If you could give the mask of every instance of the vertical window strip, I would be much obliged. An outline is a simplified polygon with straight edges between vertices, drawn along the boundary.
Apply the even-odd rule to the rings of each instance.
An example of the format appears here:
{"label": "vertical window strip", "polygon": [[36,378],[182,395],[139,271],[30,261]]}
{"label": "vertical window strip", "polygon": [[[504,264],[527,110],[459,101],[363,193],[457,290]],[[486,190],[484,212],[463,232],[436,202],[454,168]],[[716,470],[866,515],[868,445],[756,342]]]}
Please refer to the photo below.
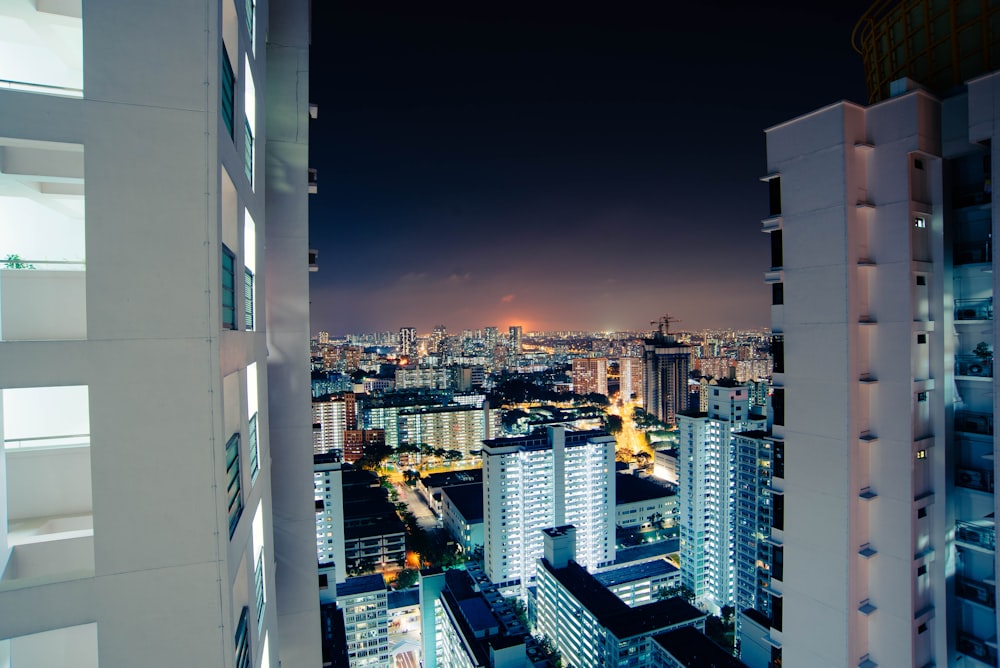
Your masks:
{"label": "vertical window strip", "polygon": [[249,121],[245,121],[245,170],[247,179],[252,188],[254,184],[253,177],[253,164],[254,140],[253,131],[250,125]]}
{"label": "vertical window strip", "polygon": [[224,122],[229,133],[231,139],[234,139],[234,119],[235,97],[235,74],[232,67],[228,52],[223,43],[222,50],[221,93],[221,105],[220,107]]}
{"label": "vertical window strip", "polygon": [[255,10],[255,0],[246,0],[246,23],[251,42],[251,51],[255,51],[254,38]]}
{"label": "vertical window strip", "polygon": [[235,302],[235,255],[223,244],[222,267],[222,324],[225,329],[236,329]]}
{"label": "vertical window strip", "polygon": [[250,462],[251,484],[255,482],[259,469],[258,441],[257,432],[257,412],[249,419],[249,444]]}
{"label": "vertical window strip", "polygon": [[245,267],[244,287],[245,323],[245,329],[251,332],[254,328],[254,273]]}
{"label": "vertical window strip", "polygon": [[229,538],[232,538],[242,513],[243,505],[240,475],[239,451],[240,447],[240,437],[237,432],[229,440],[226,445],[227,500],[228,504]]}
{"label": "vertical window strip", "polygon": [[250,636],[248,626],[248,607],[244,605],[237,627],[235,638],[235,642],[236,668],[250,668],[252,664],[252,657],[250,649]]}
{"label": "vertical window strip", "polygon": [[255,584],[256,606],[258,630],[262,624],[265,600],[263,549],[261,549],[257,560],[255,571]]}

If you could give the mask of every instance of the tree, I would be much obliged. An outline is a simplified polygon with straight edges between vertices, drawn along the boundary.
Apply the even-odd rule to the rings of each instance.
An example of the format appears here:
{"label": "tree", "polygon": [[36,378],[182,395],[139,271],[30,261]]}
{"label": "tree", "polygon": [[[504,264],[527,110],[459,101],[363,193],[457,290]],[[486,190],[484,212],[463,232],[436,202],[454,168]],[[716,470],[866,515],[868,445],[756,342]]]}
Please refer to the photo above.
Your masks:
{"label": "tree", "polygon": [[395,582],[396,582],[396,589],[400,590],[408,588],[416,584],[419,576],[419,570],[407,568],[398,572]]}
{"label": "tree", "polygon": [[461,451],[452,449],[453,450],[446,450],[443,455],[445,460],[453,461],[460,460],[463,456]]}
{"label": "tree", "polygon": [[605,428],[609,434],[616,435],[621,433],[623,428],[623,421],[621,417],[617,415],[606,415],[604,419]]}
{"label": "tree", "polygon": [[408,469],[403,471],[403,475],[404,483],[410,486],[415,486],[421,477],[418,471]]}

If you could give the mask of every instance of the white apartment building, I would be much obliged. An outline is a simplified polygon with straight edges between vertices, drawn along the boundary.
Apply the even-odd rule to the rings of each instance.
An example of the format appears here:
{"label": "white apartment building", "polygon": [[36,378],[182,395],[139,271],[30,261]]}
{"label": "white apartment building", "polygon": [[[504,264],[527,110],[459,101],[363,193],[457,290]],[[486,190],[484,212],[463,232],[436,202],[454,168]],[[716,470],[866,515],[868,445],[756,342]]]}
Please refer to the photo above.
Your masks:
{"label": "white apartment building", "polygon": [[614,473],[615,439],[601,431],[571,431],[559,424],[523,437],[492,439],[484,442],[482,451],[484,495],[484,547],[485,569],[491,581],[501,587],[528,586],[534,579],[536,562],[542,554],[542,528],[572,523],[576,528],[578,564],[592,569],[615,560],[615,477]]}
{"label": "white apartment building", "polygon": [[[0,2],[0,448],[0,664],[15,666],[317,666],[321,661],[314,550],[308,398],[308,3],[218,0],[184,4],[89,0]],[[280,185],[264,173],[264,162],[284,165]],[[269,381],[290,389],[280,397],[268,393]]]}
{"label": "white apartment building", "polygon": [[765,427],[765,418],[751,416],[748,387],[741,385],[730,386],[719,385],[710,387],[707,412],[692,411],[679,413],[677,419],[679,430],[678,452],[680,520],[681,583],[694,593],[695,599],[716,611],[735,602],[735,533],[736,499],[735,493],[736,455],[733,439],[735,433]]}
{"label": "white apartment building", "polygon": [[383,668],[389,665],[388,626],[388,592],[382,574],[375,574],[350,578],[337,585],[337,607],[343,611],[348,657],[351,668]]}
{"label": "white apartment building", "polygon": [[[785,445],[784,476],[774,475],[771,487],[784,498],[783,527],[772,526],[770,540],[783,557],[783,577],[771,576],[772,612],[768,640],[786,666],[997,666],[995,439],[993,424],[998,399],[991,356],[997,342],[992,310],[997,278],[992,245],[997,218],[991,182],[998,161],[990,147],[1000,125],[1000,74],[988,74],[939,96],[904,81],[892,85],[892,95],[868,107],[842,101],[766,130],[771,214],[762,224],[772,239],[772,267],[765,277],[773,286],[772,320],[783,363],[775,357],[773,435]],[[905,14],[909,20],[942,11],[928,6]],[[902,21],[902,8],[888,19]]]}
{"label": "white apartment building", "polygon": [[315,528],[317,561],[321,569],[332,570],[336,583],[343,583],[347,575],[345,552],[345,528],[341,461],[335,454],[314,455],[314,482]]}

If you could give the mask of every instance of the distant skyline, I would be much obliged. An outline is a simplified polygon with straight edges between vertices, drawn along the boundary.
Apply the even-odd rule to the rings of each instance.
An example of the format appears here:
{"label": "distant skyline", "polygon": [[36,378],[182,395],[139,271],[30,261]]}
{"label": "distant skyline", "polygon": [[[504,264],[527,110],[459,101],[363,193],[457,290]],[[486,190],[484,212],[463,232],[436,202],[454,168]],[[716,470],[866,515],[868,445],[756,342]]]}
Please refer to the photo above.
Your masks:
{"label": "distant skyline", "polygon": [[833,7],[715,2],[696,7],[670,4],[629,7],[551,3],[525,10],[474,5],[434,6],[390,2],[376,7],[315,3],[311,65],[311,97],[319,106],[319,118],[311,123],[311,165],[319,169],[319,194],[311,196],[311,246],[319,250],[320,272],[311,276],[312,330],[339,334],[415,327],[423,333],[442,323],[452,331],[519,324],[526,330],[642,330],[667,310],[684,321],[680,328],[765,327],[770,321],[769,293],[762,279],[770,258],[759,220],[767,215],[763,129],[841,99],[866,102],[861,61],[850,45],[851,30],[868,3],[835,3]]}

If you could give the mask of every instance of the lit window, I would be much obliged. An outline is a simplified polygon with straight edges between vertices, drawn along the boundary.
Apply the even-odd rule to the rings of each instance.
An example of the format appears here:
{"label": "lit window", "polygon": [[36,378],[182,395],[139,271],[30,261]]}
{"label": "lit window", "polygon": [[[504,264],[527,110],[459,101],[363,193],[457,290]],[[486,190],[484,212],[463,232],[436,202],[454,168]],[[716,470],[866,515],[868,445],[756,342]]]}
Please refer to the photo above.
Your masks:
{"label": "lit window", "polygon": [[926,220],[923,216],[918,216],[914,218],[914,227],[919,228],[926,228]]}
{"label": "lit window", "polygon": [[926,459],[927,455],[926,451],[925,449],[921,449],[916,452],[916,459],[921,460]]}

